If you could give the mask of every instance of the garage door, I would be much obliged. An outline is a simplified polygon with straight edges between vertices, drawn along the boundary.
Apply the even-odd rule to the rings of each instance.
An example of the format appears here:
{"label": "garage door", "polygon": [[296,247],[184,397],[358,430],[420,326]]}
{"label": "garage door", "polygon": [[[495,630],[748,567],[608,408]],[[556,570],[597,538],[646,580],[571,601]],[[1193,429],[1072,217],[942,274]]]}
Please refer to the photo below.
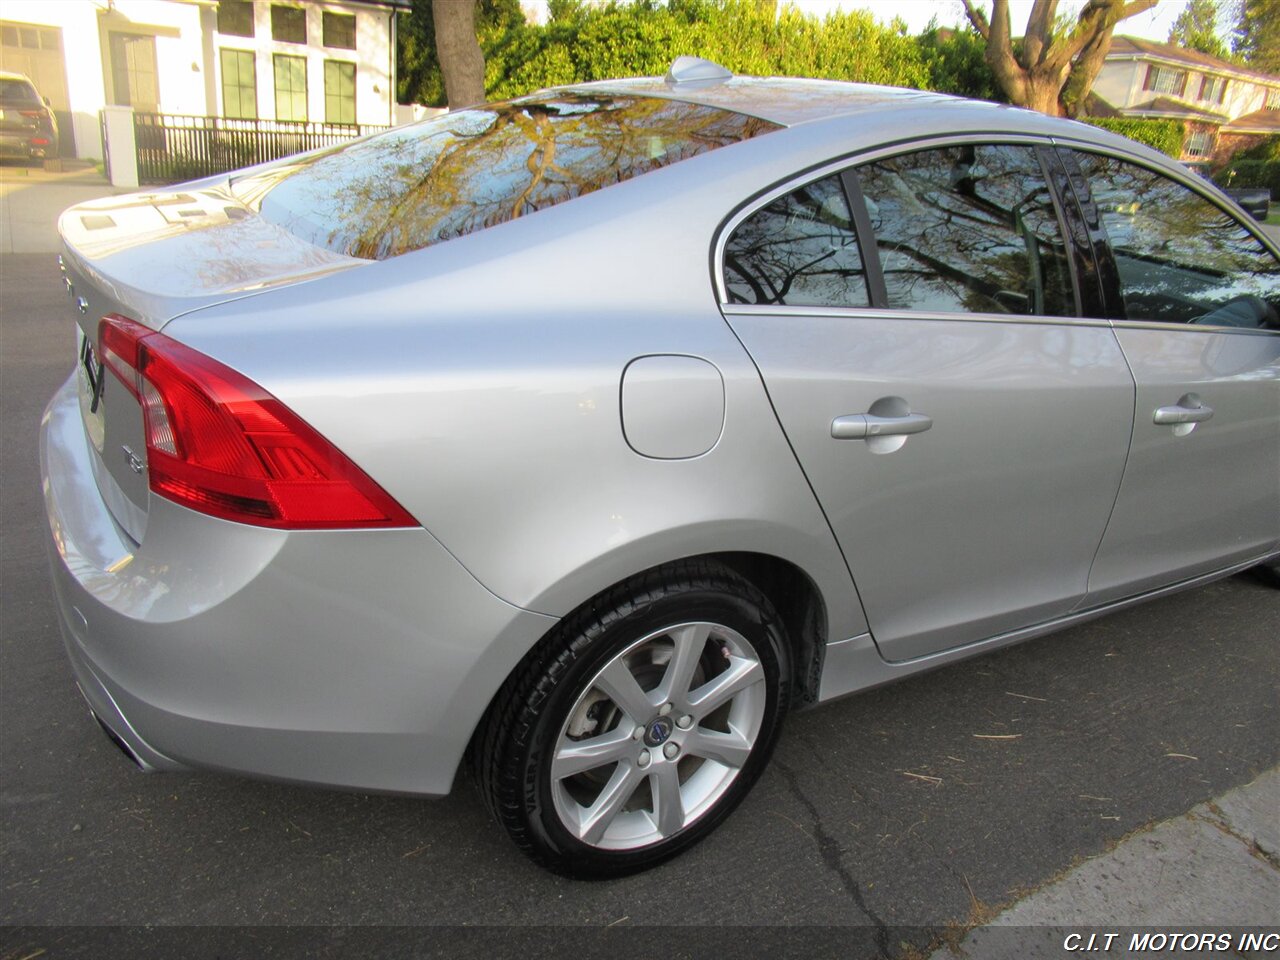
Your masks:
{"label": "garage door", "polygon": [[60,28],[4,21],[0,21],[0,69],[24,74],[34,82],[41,95],[48,98],[56,116],[60,137],[59,154],[65,157],[75,157],[73,126],[69,103]]}

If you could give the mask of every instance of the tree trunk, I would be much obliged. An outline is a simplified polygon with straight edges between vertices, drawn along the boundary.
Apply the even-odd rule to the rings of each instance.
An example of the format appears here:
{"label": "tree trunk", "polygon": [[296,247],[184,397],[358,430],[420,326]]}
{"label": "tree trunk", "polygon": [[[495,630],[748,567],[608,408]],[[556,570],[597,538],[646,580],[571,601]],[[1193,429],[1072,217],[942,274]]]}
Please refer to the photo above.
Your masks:
{"label": "tree trunk", "polygon": [[1063,115],[1059,96],[1063,83],[1056,75],[1049,77],[1033,75],[1027,78],[1024,90],[1024,98],[1021,105],[1051,116]]}
{"label": "tree trunk", "polygon": [[485,98],[484,82],[485,66],[484,56],[478,42],[474,22],[476,0],[432,0],[432,15],[434,23],[436,51],[444,81],[449,108],[452,110],[484,102]]}
{"label": "tree trunk", "polygon": [[1064,33],[1054,34],[1058,0],[1034,0],[1020,51],[1015,55],[1008,0],[993,0],[990,20],[973,0],[962,0],[969,21],[985,41],[984,56],[1000,87],[1013,104],[1027,107],[1052,115],[1077,115],[1107,54],[1114,28],[1122,20],[1154,6],[1157,0],[1089,0],[1079,12],[1074,26]]}

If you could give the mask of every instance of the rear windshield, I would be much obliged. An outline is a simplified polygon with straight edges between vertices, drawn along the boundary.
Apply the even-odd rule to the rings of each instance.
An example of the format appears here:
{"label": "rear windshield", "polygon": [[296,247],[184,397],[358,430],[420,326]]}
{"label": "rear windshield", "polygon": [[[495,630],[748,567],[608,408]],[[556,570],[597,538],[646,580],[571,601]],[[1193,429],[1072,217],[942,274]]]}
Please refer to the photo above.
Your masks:
{"label": "rear windshield", "polygon": [[259,209],[262,216],[310,242],[342,254],[369,259],[383,259],[484,229],[694,156],[778,128],[775,123],[717,108],[656,98],[567,94],[529,98],[450,113],[333,149],[232,182],[235,195]]}
{"label": "rear windshield", "polygon": [[11,79],[0,79],[0,99],[15,101],[38,101],[38,95],[32,85],[25,80]]}

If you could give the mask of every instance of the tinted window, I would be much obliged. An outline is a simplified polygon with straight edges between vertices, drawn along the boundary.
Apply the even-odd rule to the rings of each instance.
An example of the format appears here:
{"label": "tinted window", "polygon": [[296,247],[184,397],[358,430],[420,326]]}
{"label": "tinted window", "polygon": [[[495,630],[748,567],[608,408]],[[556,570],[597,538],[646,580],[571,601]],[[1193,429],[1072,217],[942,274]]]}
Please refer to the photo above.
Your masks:
{"label": "tinted window", "polygon": [[724,256],[725,282],[730,302],[760,304],[867,306],[869,302],[866,280],[846,198],[838,177],[833,176],[807,185],[776,200],[755,213],[738,226],[727,243]]}
{"label": "tinted window", "polygon": [[254,36],[254,17],[253,4],[247,0],[221,0],[217,9],[217,31],[224,34],[250,37]]}
{"label": "tinted window", "polygon": [[1248,327],[1274,326],[1280,301],[1280,265],[1236,219],[1191,190],[1151,170],[1108,157],[1080,153],[1079,158],[1115,257],[1126,314],[1128,319]]}
{"label": "tinted window", "polygon": [[351,49],[356,49],[356,17],[352,14],[343,14],[324,11],[322,15],[323,46]]}
{"label": "tinted window", "polygon": [[306,10],[300,7],[273,5],[270,7],[272,34],[273,40],[296,43],[307,43]]}
{"label": "tinted window", "polygon": [[260,205],[261,215],[311,242],[351,256],[380,260],[521,217],[728,144],[778,128],[770,122],[716,108],[657,98],[566,95],[552,99],[535,97],[454,112],[290,162],[234,182],[233,189],[247,202]]}
{"label": "tinted window", "polygon": [[862,189],[876,239],[890,307],[926,311],[1007,313],[1061,316],[1075,315],[1074,299],[1065,250],[1055,210],[1036,156],[1031,147],[982,145],[938,149],[894,157],[858,168]]}

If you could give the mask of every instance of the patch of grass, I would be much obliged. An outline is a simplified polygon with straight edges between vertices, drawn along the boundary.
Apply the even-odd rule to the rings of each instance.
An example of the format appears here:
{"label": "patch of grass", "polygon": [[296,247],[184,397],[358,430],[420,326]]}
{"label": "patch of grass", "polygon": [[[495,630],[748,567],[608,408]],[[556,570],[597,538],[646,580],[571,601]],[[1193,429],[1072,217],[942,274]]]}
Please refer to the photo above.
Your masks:
{"label": "patch of grass", "polygon": [[1275,226],[1280,227],[1280,206],[1273,203],[1269,211],[1269,214],[1264,223],[1270,226]]}

